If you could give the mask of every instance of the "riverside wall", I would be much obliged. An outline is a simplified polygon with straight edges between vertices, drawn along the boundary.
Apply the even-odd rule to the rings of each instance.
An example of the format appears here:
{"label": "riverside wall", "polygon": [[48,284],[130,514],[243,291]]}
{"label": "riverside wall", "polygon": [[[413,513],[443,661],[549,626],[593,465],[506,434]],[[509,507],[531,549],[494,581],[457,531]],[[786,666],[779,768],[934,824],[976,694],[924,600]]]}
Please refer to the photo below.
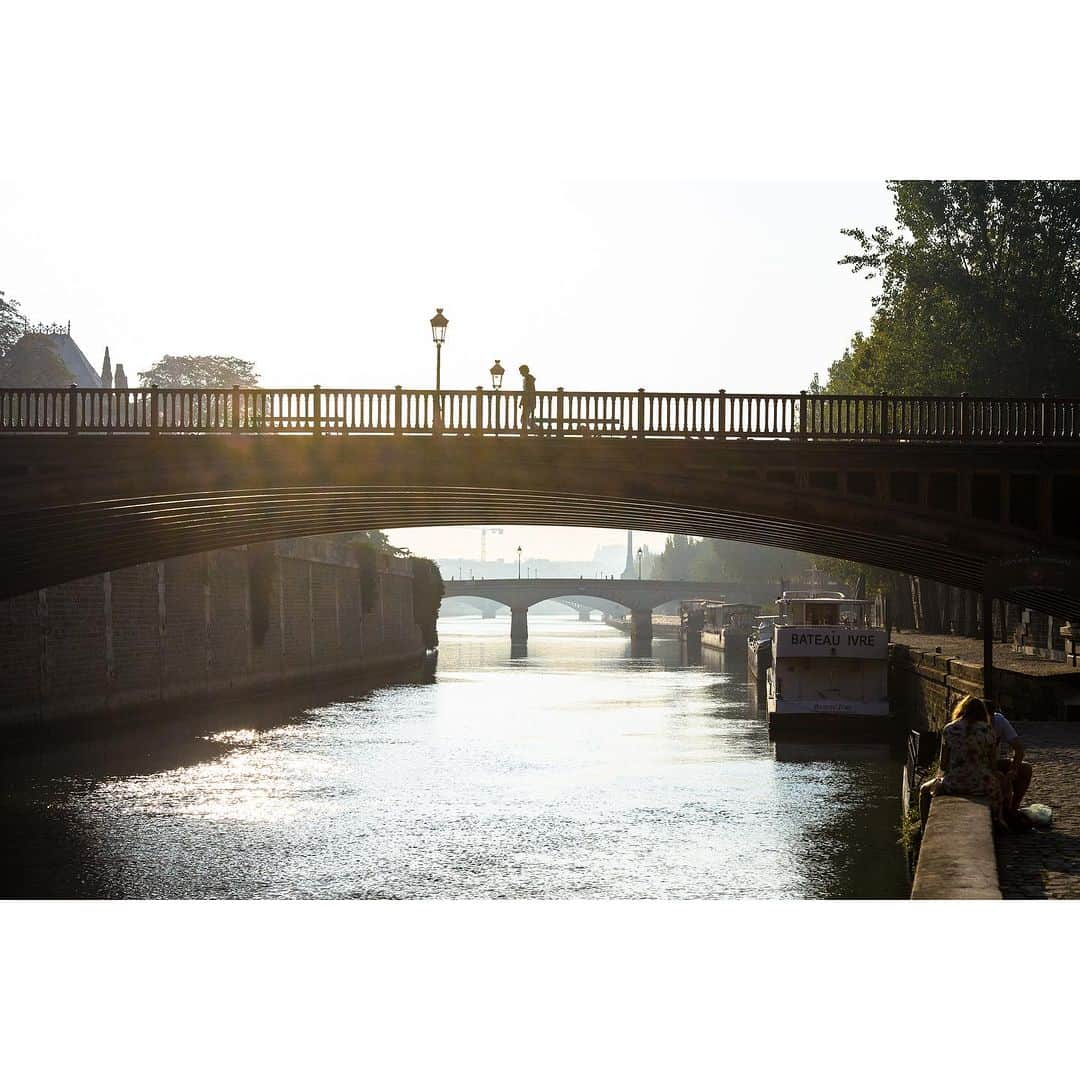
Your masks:
{"label": "riverside wall", "polygon": [[[911,730],[939,732],[948,721],[952,707],[966,694],[982,695],[982,663],[969,656],[956,656],[955,652],[969,653],[981,648],[981,642],[965,639],[959,640],[941,636],[939,646],[915,646],[895,642],[890,645],[889,696],[894,713],[904,718]],[[994,679],[994,696],[1010,719],[1018,721],[1041,720],[1053,721],[1080,719],[1080,670],[1046,662],[1034,665],[1020,657],[1006,659],[1002,645],[995,648]]]}
{"label": "riverside wall", "polygon": [[10,726],[67,720],[124,709],[418,661],[426,650],[414,615],[412,566],[409,560],[396,558],[332,537],[319,537],[232,548],[131,567],[0,601],[0,726]]}

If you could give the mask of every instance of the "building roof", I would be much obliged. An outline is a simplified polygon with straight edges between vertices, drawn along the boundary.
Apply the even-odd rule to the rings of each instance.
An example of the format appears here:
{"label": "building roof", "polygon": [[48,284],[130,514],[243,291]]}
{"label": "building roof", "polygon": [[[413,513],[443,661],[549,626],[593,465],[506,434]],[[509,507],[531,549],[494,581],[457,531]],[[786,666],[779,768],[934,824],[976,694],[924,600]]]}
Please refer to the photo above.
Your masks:
{"label": "building roof", "polygon": [[47,336],[56,348],[60,359],[72,376],[72,382],[82,388],[100,388],[102,384],[100,376],[93,368],[82,351],[70,335],[70,322],[66,327],[62,325],[26,326],[26,333],[34,333]]}

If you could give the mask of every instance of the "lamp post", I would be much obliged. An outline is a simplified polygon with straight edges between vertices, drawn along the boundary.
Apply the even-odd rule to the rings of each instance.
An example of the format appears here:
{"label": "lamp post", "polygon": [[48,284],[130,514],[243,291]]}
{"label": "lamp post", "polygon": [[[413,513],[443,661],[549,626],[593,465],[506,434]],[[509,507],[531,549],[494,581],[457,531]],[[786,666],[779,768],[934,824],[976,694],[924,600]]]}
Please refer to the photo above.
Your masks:
{"label": "lamp post", "polygon": [[448,319],[444,316],[442,308],[437,308],[436,313],[430,320],[437,355],[436,364],[435,394],[436,402],[435,416],[433,418],[433,430],[441,430],[442,424],[441,377],[441,347],[445,340]]}
{"label": "lamp post", "polygon": [[517,563],[518,561],[517,570],[517,576],[520,581],[521,577],[521,561],[522,549],[520,545],[516,548],[517,554]]}
{"label": "lamp post", "polygon": [[642,580],[642,570],[643,548],[639,547],[636,552],[638,564],[638,581]]}

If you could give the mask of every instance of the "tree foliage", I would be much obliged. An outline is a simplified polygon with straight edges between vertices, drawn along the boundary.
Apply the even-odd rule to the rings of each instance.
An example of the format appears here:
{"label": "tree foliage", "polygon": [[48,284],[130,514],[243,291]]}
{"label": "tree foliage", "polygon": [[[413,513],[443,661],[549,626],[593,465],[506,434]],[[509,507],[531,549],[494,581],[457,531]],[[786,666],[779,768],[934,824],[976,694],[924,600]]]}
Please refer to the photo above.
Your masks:
{"label": "tree foliage", "polygon": [[57,346],[44,334],[28,334],[21,337],[0,360],[0,385],[8,387],[68,387],[73,381],[73,376],[61,359]]}
{"label": "tree foliage", "polygon": [[23,334],[25,321],[19,310],[18,302],[13,299],[7,299],[4,292],[0,289],[0,359],[2,359],[15,344]]}
{"label": "tree foliage", "polygon": [[229,356],[185,356],[165,355],[148,369],[137,374],[142,385],[156,385],[164,387],[208,387],[257,386],[260,378],[252,362]]}
{"label": "tree foliage", "polygon": [[788,580],[805,579],[815,561],[809,555],[763,545],[672,535],[667,538],[663,552],[655,554],[647,551],[643,559],[643,575],[650,578],[670,580],[764,582],[778,583],[782,578]]}
{"label": "tree foliage", "polygon": [[856,334],[841,359],[830,367],[827,388],[831,392],[952,393],[1034,395],[1045,393],[1080,395],[1080,183],[1069,181],[900,181],[891,183],[898,229],[880,225],[870,232],[855,228],[843,230],[859,248],[840,262],[880,283],[870,334]]}

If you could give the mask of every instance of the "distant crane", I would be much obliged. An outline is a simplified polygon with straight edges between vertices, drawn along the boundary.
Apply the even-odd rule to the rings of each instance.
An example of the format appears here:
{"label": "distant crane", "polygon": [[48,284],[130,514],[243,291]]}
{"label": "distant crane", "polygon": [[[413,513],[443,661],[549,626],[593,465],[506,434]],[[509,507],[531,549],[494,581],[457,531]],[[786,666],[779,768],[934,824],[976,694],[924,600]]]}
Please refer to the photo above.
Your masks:
{"label": "distant crane", "polygon": [[489,532],[494,535],[502,535],[505,531],[501,528],[481,528],[480,560],[482,564],[486,562],[486,537]]}

